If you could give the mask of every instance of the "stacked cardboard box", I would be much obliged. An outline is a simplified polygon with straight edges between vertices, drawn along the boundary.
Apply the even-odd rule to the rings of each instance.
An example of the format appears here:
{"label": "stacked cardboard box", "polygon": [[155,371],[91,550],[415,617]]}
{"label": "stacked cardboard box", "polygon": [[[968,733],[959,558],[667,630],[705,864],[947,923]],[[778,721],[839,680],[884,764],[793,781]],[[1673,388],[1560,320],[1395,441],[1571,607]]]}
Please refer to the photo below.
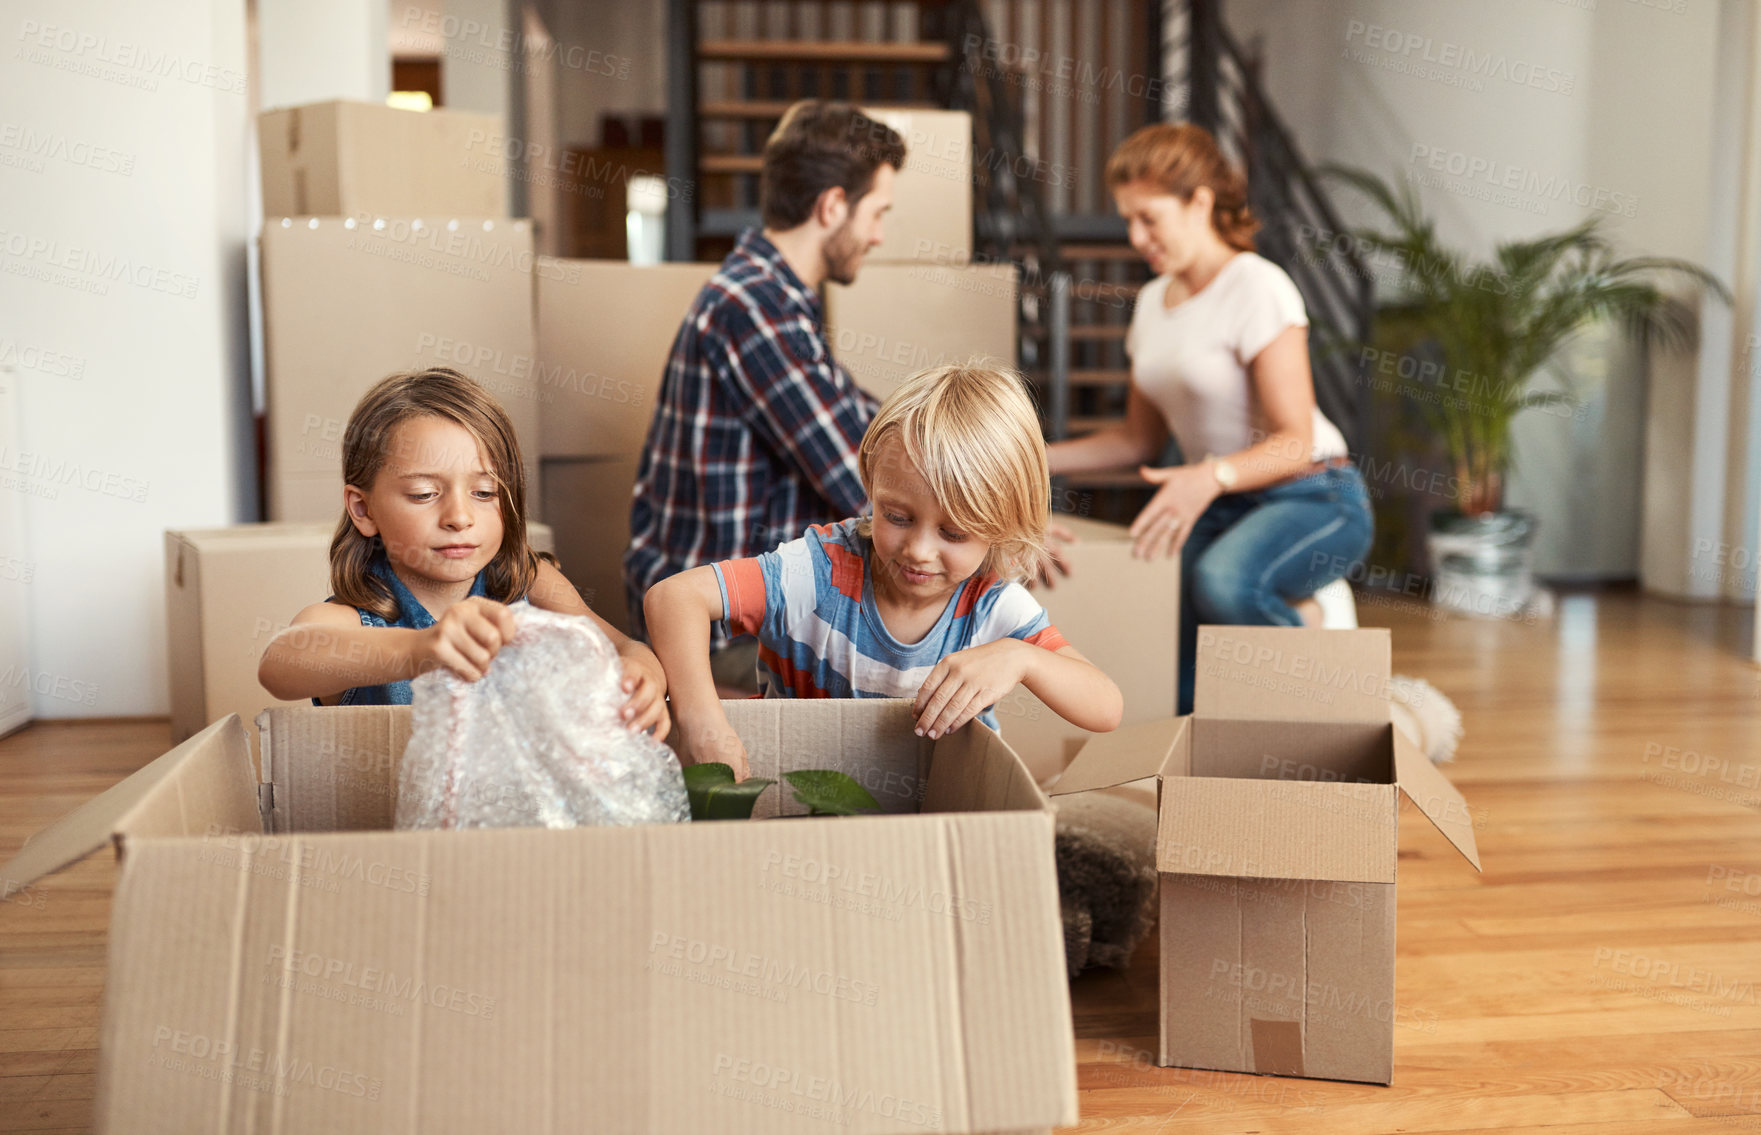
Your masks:
{"label": "stacked cardboard box", "polygon": [[629,541],[629,512],[636,471],[674,339],[691,302],[718,266],[702,263],[635,266],[622,262],[540,258],[537,279],[541,484],[544,514],[557,528],[557,554],[564,570],[596,612],[621,631],[630,629],[621,557]]}
{"label": "stacked cardboard box", "polygon": [[618,828],[390,832],[399,757],[409,734],[409,708],[277,709],[263,714],[261,776],[254,772],[239,720],[220,721],[38,835],[3,873],[23,886],[112,841],[120,856],[99,1047],[96,1129],[140,1133],[218,1130],[485,1132],[577,1127],[611,1131],[871,1132],[1040,1130],[1077,1121],[1074,1051],[1048,804],[1009,747],[982,727],[931,743],[911,733],[909,702],[727,702],[757,774],[833,763],[871,786],[887,815],[798,819],[802,807],[774,788],[768,813],[792,818]]}
{"label": "stacked cardboard box", "polygon": [[973,130],[969,112],[929,109],[865,108],[865,113],[900,133],[907,149],[905,166],[894,179],[893,206],[883,221],[884,242],[867,257],[869,263],[925,261],[943,263],[969,261],[973,244]]}
{"label": "stacked cardboard box", "polygon": [[1390,644],[1386,629],[1346,630],[1202,626],[1198,643],[1194,715],[1129,727],[1089,741],[1052,791],[1063,795],[1157,777],[1159,810],[1156,856],[1160,877],[1161,1065],[1389,1084],[1395,1025],[1423,1018],[1396,1005],[1394,976],[1399,799],[1403,794],[1478,869],[1473,817],[1461,795],[1389,717]]}
{"label": "stacked cardboard box", "polygon": [[393,371],[438,365],[452,366],[484,384],[500,401],[515,425],[533,482],[538,441],[532,288],[533,240],[530,221],[508,219],[501,160],[482,150],[501,135],[496,116],[426,113],[334,102],[265,113],[260,120],[265,211],[261,248],[266,363],[268,516],[275,521],[306,522],[330,519],[341,499],[341,433],[356,402],[373,383]]}
{"label": "stacked cardboard box", "polygon": [[[289,705],[272,698],[257,681],[257,666],[264,649],[301,609],[329,595],[329,549],[337,521],[318,524],[253,524],[207,529],[168,530],[165,535],[165,574],[172,740],[179,743],[231,713],[249,723],[264,705]],[[527,538],[535,551],[553,552],[555,540],[548,525],[532,523]]]}

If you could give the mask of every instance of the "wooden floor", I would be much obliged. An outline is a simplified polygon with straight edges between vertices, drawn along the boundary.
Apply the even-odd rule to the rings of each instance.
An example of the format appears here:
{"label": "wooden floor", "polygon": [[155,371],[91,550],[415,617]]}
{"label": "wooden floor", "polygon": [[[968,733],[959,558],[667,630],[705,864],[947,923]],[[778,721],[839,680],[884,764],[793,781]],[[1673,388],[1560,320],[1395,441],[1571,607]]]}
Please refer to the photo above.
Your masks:
{"label": "wooden floor", "polygon": [[[1638,1135],[1761,1130],[1761,672],[1749,663],[1749,615],[1729,608],[1686,606],[1619,593],[1564,597],[1554,617],[1531,624],[1432,618],[1416,607],[1363,606],[1364,623],[1394,626],[1397,670],[1430,679],[1463,709],[1468,734],[1451,775],[1475,810],[1485,873],[1478,876],[1411,808],[1402,816],[1394,1085],[1388,1088],[1154,1068],[1156,1026],[1154,956],[1146,949],[1129,972],[1087,974],[1074,984],[1083,1131],[1185,1133],[1547,1132],[1551,1135]],[[108,899],[114,869],[107,851],[0,905],[0,1131],[86,1131],[90,1122]],[[167,748],[165,723],[43,724],[0,742],[0,859],[10,855],[27,835]]]}

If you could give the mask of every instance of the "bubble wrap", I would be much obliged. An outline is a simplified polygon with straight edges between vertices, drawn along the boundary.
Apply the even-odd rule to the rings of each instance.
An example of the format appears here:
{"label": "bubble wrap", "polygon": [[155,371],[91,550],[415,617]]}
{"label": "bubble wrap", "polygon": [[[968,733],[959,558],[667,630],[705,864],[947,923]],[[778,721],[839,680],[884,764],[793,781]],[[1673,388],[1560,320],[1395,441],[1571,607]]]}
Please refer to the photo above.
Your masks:
{"label": "bubble wrap", "polygon": [[618,717],[625,700],[617,657],[611,642],[588,618],[545,611],[523,603],[512,606],[517,628],[515,638],[501,649],[482,680],[468,683],[448,670],[436,670],[412,681],[412,731],[399,774],[397,829],[539,826],[555,828],[687,821],[690,811],[678,760],[664,743],[625,727]]}

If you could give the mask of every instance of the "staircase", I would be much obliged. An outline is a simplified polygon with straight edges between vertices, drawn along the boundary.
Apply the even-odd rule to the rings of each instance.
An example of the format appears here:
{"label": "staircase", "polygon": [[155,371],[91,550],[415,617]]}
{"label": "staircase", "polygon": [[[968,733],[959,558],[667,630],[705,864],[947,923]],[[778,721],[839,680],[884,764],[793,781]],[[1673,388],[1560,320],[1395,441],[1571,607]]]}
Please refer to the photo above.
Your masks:
{"label": "staircase", "polygon": [[[1373,308],[1369,273],[1345,250],[1314,257],[1301,243],[1302,233],[1344,231],[1256,78],[1254,65],[1221,24],[1220,0],[778,0],[670,0],[667,171],[694,171],[699,189],[691,209],[669,213],[668,254],[672,259],[720,259],[742,228],[758,223],[758,174],[763,143],[788,105],[798,98],[836,98],[882,107],[944,107],[971,112],[975,166],[973,259],[1014,262],[1021,269],[1020,365],[1039,389],[1048,438],[1073,437],[1116,422],[1123,416],[1129,377],[1124,338],[1136,292],[1150,275],[1130,247],[1103,180],[1106,158],[1127,135],[1147,122],[1184,117],[1207,127],[1248,174],[1251,202],[1262,221],[1258,251],[1290,272],[1308,302],[1317,400],[1358,452],[1367,390],[1340,338],[1366,335]],[[1071,477],[1054,499],[1074,510],[1115,520],[1134,516],[1148,492],[1133,471]]]}

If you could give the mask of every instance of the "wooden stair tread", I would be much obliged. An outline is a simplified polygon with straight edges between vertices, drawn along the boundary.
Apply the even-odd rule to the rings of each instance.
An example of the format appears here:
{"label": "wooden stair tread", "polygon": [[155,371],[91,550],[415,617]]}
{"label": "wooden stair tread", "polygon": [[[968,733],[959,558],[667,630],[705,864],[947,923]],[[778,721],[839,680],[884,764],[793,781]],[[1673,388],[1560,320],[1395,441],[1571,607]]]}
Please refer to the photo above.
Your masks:
{"label": "wooden stair tread", "polygon": [[829,62],[911,63],[925,64],[947,62],[950,51],[949,44],[937,42],[914,42],[880,43],[866,41],[819,40],[716,39],[699,41],[697,56],[700,60],[795,60]]}
{"label": "wooden stair tread", "polygon": [[1074,341],[1090,341],[1123,339],[1128,329],[1128,324],[1092,324],[1072,326],[1069,330],[1070,338]]}
{"label": "wooden stair tread", "polygon": [[1131,376],[1129,369],[1086,368],[1074,368],[1069,371],[1068,381],[1071,386],[1104,386],[1123,385],[1129,383]]}
{"label": "wooden stair tread", "polygon": [[[780,118],[796,100],[750,99],[718,99],[704,101],[698,105],[699,118],[753,118],[757,119]],[[892,100],[864,99],[859,103],[866,108],[908,110],[924,110],[945,109],[935,103],[918,100]]]}
{"label": "wooden stair tread", "polygon": [[705,154],[700,157],[700,172],[705,173],[759,173],[762,168],[762,155],[752,154]]}

